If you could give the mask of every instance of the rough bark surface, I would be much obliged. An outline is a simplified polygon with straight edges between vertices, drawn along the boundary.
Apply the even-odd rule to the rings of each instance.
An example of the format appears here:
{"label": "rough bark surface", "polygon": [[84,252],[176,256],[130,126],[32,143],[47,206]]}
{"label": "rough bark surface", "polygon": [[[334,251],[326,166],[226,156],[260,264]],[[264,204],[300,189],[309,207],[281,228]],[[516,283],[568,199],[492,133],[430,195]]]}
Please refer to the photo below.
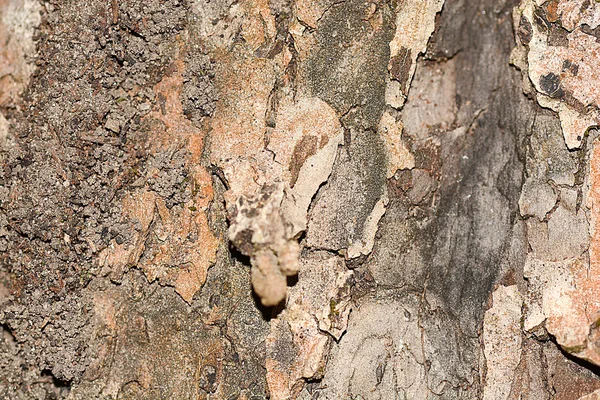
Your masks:
{"label": "rough bark surface", "polygon": [[594,399],[600,397],[600,233],[598,229],[600,158],[596,125],[600,124],[600,3],[587,0],[343,0],[88,0],[68,1],[0,0],[0,398],[17,399]]}

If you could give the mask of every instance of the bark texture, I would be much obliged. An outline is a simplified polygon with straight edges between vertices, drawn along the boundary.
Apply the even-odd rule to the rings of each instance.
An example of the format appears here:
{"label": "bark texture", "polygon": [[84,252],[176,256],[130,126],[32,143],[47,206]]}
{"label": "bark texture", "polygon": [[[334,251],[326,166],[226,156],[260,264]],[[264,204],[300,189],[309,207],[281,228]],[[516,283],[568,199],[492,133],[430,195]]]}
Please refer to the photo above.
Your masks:
{"label": "bark texture", "polygon": [[587,0],[269,0],[88,0],[68,1],[0,0],[0,398],[19,399],[593,399],[600,396],[600,288],[598,214],[600,164],[596,126],[600,124],[600,3]]}

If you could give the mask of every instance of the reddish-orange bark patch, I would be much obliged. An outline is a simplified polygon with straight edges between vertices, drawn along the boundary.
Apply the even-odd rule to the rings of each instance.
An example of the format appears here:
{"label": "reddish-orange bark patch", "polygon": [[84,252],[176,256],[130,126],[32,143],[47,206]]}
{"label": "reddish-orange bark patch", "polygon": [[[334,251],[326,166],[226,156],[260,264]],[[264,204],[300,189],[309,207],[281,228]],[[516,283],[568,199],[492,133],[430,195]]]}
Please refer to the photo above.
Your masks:
{"label": "reddish-orange bark patch", "polygon": [[[187,164],[191,171],[191,178],[187,184],[191,185],[192,200],[181,207],[174,207],[170,211],[165,205],[165,201],[153,192],[143,191],[126,196],[123,202],[123,217],[128,220],[140,222],[142,229],[136,232],[133,246],[126,246],[113,243],[103,256],[107,263],[119,274],[129,266],[136,265],[142,270],[150,281],[158,279],[163,283],[172,285],[185,301],[190,302],[195,294],[201,289],[206,280],[208,270],[215,261],[219,241],[212,232],[209,226],[206,212],[214,196],[211,176],[200,163],[206,131],[195,126],[184,114],[180,97],[183,87],[183,73],[185,67],[180,54],[180,59],[175,60],[170,69],[170,74],[164,77],[154,88],[159,100],[155,109],[144,118],[160,122],[152,124],[155,128],[150,139],[150,153],[154,154],[176,148],[186,146],[189,151],[189,158]],[[162,244],[155,249],[152,257],[139,264],[141,255],[144,251],[151,224],[158,217],[162,226]],[[190,237],[197,238],[191,242]]]}
{"label": "reddish-orange bark patch", "polygon": [[552,334],[556,336],[558,342],[567,350],[600,366],[600,339],[597,325],[600,320],[600,227],[598,223],[600,219],[600,147],[596,141],[590,161],[590,186],[587,204],[590,210],[590,229],[591,239],[589,251],[589,266],[582,262],[574,262],[571,270],[574,290],[564,294],[566,305],[570,305],[569,309],[557,315],[549,315],[547,326]]}

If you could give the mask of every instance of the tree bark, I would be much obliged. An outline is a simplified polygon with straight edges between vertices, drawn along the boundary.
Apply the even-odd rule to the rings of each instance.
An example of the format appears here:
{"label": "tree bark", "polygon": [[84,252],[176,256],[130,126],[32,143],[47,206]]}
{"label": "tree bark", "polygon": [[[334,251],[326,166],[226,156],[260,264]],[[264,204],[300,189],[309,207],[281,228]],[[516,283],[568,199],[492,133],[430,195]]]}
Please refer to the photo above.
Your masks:
{"label": "tree bark", "polygon": [[0,363],[0,398],[18,399],[593,399],[600,396],[598,209],[600,97],[600,3],[586,0],[405,0],[401,1],[317,0],[88,0],[72,1],[0,0]]}

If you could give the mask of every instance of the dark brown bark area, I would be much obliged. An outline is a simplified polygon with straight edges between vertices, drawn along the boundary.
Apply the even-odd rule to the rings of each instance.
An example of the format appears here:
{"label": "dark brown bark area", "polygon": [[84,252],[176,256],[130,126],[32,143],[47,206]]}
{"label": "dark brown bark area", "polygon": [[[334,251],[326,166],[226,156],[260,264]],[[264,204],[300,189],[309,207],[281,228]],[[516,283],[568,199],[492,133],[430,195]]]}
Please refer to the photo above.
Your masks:
{"label": "dark brown bark area", "polygon": [[[215,96],[210,79],[212,73],[209,57],[198,50],[192,37],[186,46],[180,37],[192,14],[185,1],[121,1],[108,4],[104,1],[47,2],[36,37],[37,48],[36,71],[22,98],[3,110],[11,123],[12,136],[2,152],[0,215],[0,289],[0,327],[0,398],[65,398],[73,385],[79,387],[71,394],[83,399],[100,395],[98,382],[116,382],[118,398],[185,398],[215,391],[218,384],[227,395],[243,392],[265,395],[262,338],[268,326],[252,298],[246,268],[233,261],[225,244],[219,251],[219,260],[213,268],[206,287],[210,289],[188,307],[170,286],[150,282],[136,270],[110,270],[98,265],[98,254],[112,243],[134,246],[134,227],[123,219],[121,206],[124,195],[145,184],[165,200],[166,208],[181,207],[192,195],[187,151],[181,143],[173,143],[157,153],[151,150],[161,123],[145,116],[152,110],[165,113],[165,97],[154,90],[155,84],[174,73],[174,62],[181,51],[189,55],[187,84],[181,97],[187,117],[197,121],[213,113]],[[106,328],[93,316],[103,294],[115,300],[113,314],[118,332]],[[217,200],[210,211],[215,232],[226,230],[224,215]],[[141,391],[139,370],[145,370],[163,384]],[[144,256],[152,254],[153,243],[149,238]],[[161,226],[154,220],[152,230]]]}

